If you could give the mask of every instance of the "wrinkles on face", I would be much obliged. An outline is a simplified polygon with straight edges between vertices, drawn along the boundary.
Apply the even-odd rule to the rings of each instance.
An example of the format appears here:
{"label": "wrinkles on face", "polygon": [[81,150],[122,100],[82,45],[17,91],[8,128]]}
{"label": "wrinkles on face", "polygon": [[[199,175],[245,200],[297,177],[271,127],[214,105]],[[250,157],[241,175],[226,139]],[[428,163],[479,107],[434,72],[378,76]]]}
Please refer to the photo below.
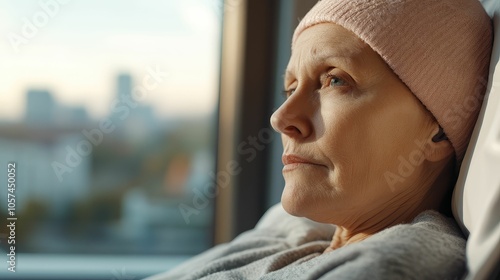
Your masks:
{"label": "wrinkles on face", "polygon": [[[420,166],[395,190],[391,189],[384,177],[385,172],[397,169],[400,157],[409,155],[415,148],[414,140],[428,138],[436,122],[419,101],[392,71],[378,54],[351,32],[335,24],[318,24],[303,31],[295,43],[285,76],[285,89],[291,94],[271,117],[272,127],[281,133],[285,156],[291,155],[300,157],[315,164],[297,164],[283,173],[286,185],[282,197],[282,205],[289,213],[325,223],[332,223],[345,228],[343,236],[365,236],[376,231],[393,222],[401,221],[401,217],[413,211],[426,194],[427,188],[418,186],[429,184],[426,180],[432,180],[435,174],[425,172],[424,167]],[[341,83],[331,83],[333,77]],[[419,179],[428,175],[430,179]]]}

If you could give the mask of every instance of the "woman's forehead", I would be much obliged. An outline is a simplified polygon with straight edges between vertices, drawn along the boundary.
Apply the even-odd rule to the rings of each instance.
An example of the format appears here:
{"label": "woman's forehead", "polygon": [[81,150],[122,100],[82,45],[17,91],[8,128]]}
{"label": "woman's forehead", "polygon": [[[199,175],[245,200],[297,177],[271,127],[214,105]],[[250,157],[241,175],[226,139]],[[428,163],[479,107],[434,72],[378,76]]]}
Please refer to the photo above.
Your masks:
{"label": "woman's forehead", "polygon": [[378,55],[366,44],[353,33],[338,25],[330,23],[323,23],[311,27],[303,31],[299,36],[293,47],[292,54],[286,71],[285,76],[293,76],[297,70],[309,67],[313,67],[332,63],[347,67],[361,63],[373,56]]}

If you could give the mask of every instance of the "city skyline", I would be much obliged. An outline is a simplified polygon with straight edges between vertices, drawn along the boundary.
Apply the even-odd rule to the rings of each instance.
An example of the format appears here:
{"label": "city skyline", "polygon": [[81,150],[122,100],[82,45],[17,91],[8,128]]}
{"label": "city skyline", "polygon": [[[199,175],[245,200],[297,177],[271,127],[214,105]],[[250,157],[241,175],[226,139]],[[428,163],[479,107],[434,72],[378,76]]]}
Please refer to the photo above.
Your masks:
{"label": "city skyline", "polygon": [[[25,96],[24,113],[19,121],[37,125],[47,125],[51,126],[63,124],[70,125],[75,125],[98,121],[100,119],[92,118],[88,113],[88,108],[84,105],[71,106],[62,103],[57,99],[52,91],[48,89],[36,88],[31,88],[26,91]],[[154,108],[148,104],[144,104],[134,98],[132,90],[135,86],[133,77],[127,73],[120,73],[115,78],[115,86],[112,94],[115,101],[123,102],[124,99],[135,104],[131,110],[133,114],[142,116],[156,123],[160,119],[156,116]],[[104,117],[112,117],[115,113],[112,111],[116,109],[116,105],[109,108]]]}

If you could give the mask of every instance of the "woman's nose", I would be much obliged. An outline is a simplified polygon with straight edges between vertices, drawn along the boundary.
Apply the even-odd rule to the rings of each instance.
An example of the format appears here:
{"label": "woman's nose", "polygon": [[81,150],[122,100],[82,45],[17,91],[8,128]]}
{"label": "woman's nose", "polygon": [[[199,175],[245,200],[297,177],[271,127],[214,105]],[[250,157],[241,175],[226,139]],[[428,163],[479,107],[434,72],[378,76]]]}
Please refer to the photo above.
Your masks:
{"label": "woman's nose", "polygon": [[274,130],[278,132],[286,135],[292,138],[306,138],[310,136],[313,130],[311,119],[311,116],[308,116],[308,108],[310,105],[305,100],[301,100],[296,93],[287,99],[272,115],[270,119],[271,124]]}

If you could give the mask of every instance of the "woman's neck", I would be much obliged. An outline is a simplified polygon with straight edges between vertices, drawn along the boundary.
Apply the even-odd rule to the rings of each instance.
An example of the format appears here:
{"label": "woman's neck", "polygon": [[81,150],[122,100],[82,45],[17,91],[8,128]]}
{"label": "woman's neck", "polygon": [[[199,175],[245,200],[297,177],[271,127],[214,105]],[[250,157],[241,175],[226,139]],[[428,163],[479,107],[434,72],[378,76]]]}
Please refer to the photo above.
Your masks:
{"label": "woman's neck", "polygon": [[447,191],[452,182],[454,166],[452,160],[443,167],[431,166],[427,172],[421,174],[427,174],[424,179],[407,188],[409,191],[396,196],[395,199],[386,204],[377,206],[370,210],[354,216],[358,217],[342,225],[338,224],[330,245],[323,253],[326,253],[344,246],[350,244],[359,242],[387,228],[400,224],[408,223],[412,221],[422,212],[426,210],[438,210]]}

